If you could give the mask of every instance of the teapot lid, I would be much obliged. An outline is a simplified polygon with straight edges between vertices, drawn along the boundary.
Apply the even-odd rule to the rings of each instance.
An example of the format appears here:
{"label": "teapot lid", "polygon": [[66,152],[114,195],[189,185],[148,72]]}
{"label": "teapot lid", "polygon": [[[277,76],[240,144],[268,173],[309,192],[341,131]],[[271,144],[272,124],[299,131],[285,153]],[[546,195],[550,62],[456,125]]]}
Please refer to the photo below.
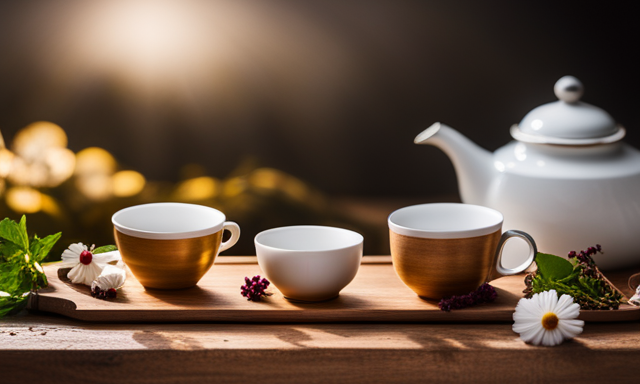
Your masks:
{"label": "teapot lid", "polygon": [[542,105],[530,111],[519,124],[511,127],[511,134],[513,138],[519,141],[544,144],[571,145],[590,145],[610,143],[617,141],[623,138],[626,132],[624,128],[616,123],[612,117],[605,111],[595,106],[579,101],[584,91],[582,83],[576,78],[572,76],[564,76],[555,83],[554,92],[559,101]]}

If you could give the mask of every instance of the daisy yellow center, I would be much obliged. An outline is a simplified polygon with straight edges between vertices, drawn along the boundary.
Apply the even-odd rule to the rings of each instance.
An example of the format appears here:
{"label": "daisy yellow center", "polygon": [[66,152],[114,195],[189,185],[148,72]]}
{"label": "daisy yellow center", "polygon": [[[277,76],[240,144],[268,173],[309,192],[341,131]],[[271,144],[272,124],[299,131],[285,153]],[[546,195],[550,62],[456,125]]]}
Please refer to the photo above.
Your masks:
{"label": "daisy yellow center", "polygon": [[542,326],[547,330],[551,330],[555,329],[558,325],[559,320],[556,314],[551,312],[548,312],[542,317],[541,322]]}

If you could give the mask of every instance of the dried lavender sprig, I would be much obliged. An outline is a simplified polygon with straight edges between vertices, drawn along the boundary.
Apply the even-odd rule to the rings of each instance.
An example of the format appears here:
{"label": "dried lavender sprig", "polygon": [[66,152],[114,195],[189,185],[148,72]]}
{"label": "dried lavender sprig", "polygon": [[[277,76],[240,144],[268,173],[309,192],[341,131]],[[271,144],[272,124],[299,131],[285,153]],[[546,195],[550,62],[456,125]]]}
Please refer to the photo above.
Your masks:
{"label": "dried lavender sprig", "polygon": [[243,297],[247,297],[248,301],[260,301],[262,296],[269,296],[272,294],[265,291],[271,283],[265,278],[261,279],[259,275],[257,275],[250,279],[247,277],[245,277],[245,285],[241,285],[241,293]]}
{"label": "dried lavender sprig", "polygon": [[588,247],[586,251],[582,250],[578,254],[574,251],[569,252],[568,257],[569,259],[576,258],[578,264],[581,268],[581,275],[590,277],[605,281],[610,289],[620,295],[614,299],[620,299],[625,297],[623,293],[604,276],[597,266],[592,257],[597,253],[605,254],[604,253],[600,244],[596,244],[596,247]]}
{"label": "dried lavender sprig", "polygon": [[488,283],[483,283],[479,288],[465,295],[455,296],[441,300],[438,305],[441,310],[449,312],[453,309],[460,309],[475,305],[494,301],[497,297],[497,293],[494,288]]}

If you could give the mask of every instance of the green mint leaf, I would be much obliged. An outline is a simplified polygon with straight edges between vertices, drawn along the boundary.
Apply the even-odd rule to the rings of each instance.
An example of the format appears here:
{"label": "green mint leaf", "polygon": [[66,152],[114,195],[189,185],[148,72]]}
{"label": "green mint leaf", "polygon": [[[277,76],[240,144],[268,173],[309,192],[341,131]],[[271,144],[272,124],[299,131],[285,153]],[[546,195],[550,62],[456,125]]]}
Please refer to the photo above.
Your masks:
{"label": "green mint leaf", "polygon": [[27,237],[27,245],[28,243],[28,235],[26,225],[26,215],[23,215],[20,220],[18,224],[19,227],[21,232],[26,239]]}
{"label": "green mint leaf", "polygon": [[21,296],[0,296],[0,318],[10,313],[15,313],[19,311],[26,305],[28,296],[24,296],[20,295]]}
{"label": "green mint leaf", "polygon": [[24,258],[24,251],[17,245],[8,241],[0,242],[0,263],[3,263],[13,261],[13,258],[20,257]]}
{"label": "green mint leaf", "polygon": [[3,278],[0,278],[0,291],[5,292],[10,294],[18,289],[19,283],[17,280],[17,276],[20,270],[20,266],[15,263],[6,262],[0,264],[0,276]]}
{"label": "green mint leaf", "polygon": [[8,241],[13,243],[19,247],[24,251],[28,251],[29,246],[29,242],[26,230],[26,219],[24,215],[19,224],[12,220],[8,218],[6,218],[0,222],[0,237]]}
{"label": "green mint leaf", "polygon": [[29,291],[38,289],[47,285],[47,278],[38,264],[44,259],[61,236],[61,232],[41,239],[36,235],[29,241],[26,225],[26,215],[18,223],[7,218],[0,222],[0,293],[0,317],[17,312],[26,304],[26,295]]}
{"label": "green mint leaf", "polygon": [[39,262],[45,259],[51,249],[60,238],[61,236],[61,232],[55,233],[44,238],[40,239],[35,236],[31,241],[29,249],[31,254],[35,261]]}
{"label": "green mint leaf", "polygon": [[13,296],[22,294],[31,290],[33,278],[25,262],[20,262],[4,263],[0,264],[0,276],[2,277],[0,280],[0,290]]}
{"label": "green mint leaf", "polygon": [[114,245],[106,245],[94,249],[92,253],[95,254],[97,254],[109,252],[117,250],[117,247]]}
{"label": "green mint leaf", "polygon": [[541,253],[537,253],[535,259],[538,268],[538,272],[542,275],[543,278],[550,280],[558,280],[563,279],[571,275],[574,267],[569,261],[560,257],[554,255]]}

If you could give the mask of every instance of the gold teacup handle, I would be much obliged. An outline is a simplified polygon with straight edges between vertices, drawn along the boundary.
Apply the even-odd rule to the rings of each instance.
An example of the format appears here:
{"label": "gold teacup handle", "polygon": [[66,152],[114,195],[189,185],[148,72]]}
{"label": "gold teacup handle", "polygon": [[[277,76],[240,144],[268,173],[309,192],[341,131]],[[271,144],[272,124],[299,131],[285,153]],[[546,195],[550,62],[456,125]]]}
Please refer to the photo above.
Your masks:
{"label": "gold teacup handle", "polygon": [[[525,271],[533,262],[537,251],[537,247],[533,238],[525,232],[517,230],[508,230],[502,234],[498,244],[494,258],[495,262],[495,273],[491,270],[486,281],[494,279],[501,276],[512,275]],[[526,260],[520,265],[514,268],[506,268],[502,266],[502,256],[504,247],[507,241],[513,237],[518,237],[524,240],[529,246],[529,254]]]}
{"label": "gold teacup handle", "polygon": [[231,233],[231,237],[225,242],[221,242],[218,253],[230,248],[237,243],[240,236],[240,227],[234,222],[229,221],[224,223],[223,227],[223,231],[227,230]]}

